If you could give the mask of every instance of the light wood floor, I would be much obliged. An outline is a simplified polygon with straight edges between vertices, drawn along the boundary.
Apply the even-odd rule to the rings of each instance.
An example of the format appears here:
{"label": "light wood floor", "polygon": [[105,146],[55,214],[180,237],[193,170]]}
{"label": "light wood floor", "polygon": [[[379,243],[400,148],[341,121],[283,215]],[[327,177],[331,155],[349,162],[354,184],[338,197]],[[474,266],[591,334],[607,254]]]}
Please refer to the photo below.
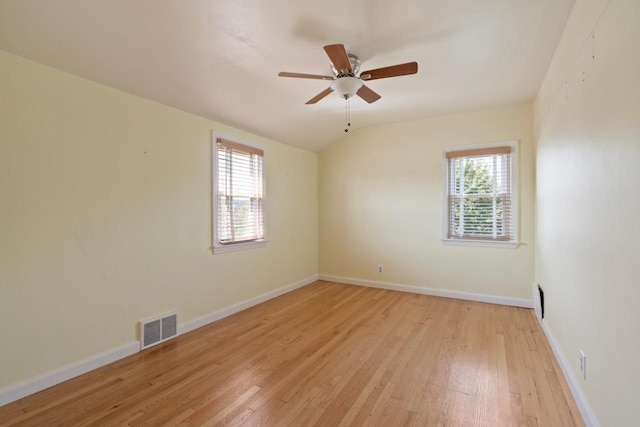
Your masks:
{"label": "light wood floor", "polygon": [[531,310],[331,283],[320,281],[182,336],[162,346],[148,350],[0,408],[0,425],[93,426],[128,425],[134,426],[183,425],[309,426],[394,425],[434,426],[563,426],[583,425],[555,360]]}

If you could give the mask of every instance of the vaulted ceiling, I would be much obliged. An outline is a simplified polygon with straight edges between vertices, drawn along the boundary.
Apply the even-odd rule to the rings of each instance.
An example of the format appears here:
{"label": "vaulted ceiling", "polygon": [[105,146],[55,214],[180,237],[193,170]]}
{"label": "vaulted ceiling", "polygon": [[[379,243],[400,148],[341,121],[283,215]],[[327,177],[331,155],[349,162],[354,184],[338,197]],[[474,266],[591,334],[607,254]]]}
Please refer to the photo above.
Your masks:
{"label": "vaulted ceiling", "polygon": [[0,48],[74,74],[155,101],[315,152],[344,136],[345,101],[333,93],[314,105],[305,105],[306,101],[330,85],[327,81],[277,77],[279,71],[330,75],[328,58],[322,46],[339,42],[361,58],[363,70],[417,60],[420,69],[416,75],[372,81],[366,84],[383,97],[372,105],[356,97],[351,100],[352,129],[379,124],[530,101],[534,100],[575,0],[326,0],[322,1],[304,0],[3,0],[0,4]]}

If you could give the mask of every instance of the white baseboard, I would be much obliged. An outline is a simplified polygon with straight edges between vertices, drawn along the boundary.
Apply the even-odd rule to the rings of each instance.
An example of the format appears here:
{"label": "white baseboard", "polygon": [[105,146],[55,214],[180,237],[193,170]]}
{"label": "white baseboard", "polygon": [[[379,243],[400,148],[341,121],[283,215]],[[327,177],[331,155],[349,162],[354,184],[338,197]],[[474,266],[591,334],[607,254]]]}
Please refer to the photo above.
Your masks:
{"label": "white baseboard", "polygon": [[558,345],[551,331],[544,320],[543,318],[540,323],[543,330],[558,362],[561,368],[584,421],[587,427],[599,427],[598,421],[590,405],[579,384],[578,380],[571,369],[569,364],[564,354]]}
{"label": "white baseboard", "polygon": [[185,323],[178,326],[178,334],[180,335],[191,331],[223,318],[239,312],[253,306],[277,297],[312,283],[318,280],[320,275],[316,274],[293,283],[257,296],[246,300],[225,308]]}
{"label": "white baseboard", "polygon": [[105,352],[66,366],[57,370],[23,382],[0,391],[0,406],[4,405],[55,385],[128,356],[139,351],[140,343],[136,341],[112,350],[109,350]]}
{"label": "white baseboard", "polygon": [[320,274],[320,280],[330,281],[354,285],[380,288],[398,291],[415,293],[427,295],[443,297],[496,304],[526,308],[533,308],[533,301],[531,300],[490,295],[438,289],[376,281],[364,280],[328,275]]}
{"label": "white baseboard", "polygon": [[[58,384],[138,352],[141,344],[137,341],[123,346],[71,364],[57,370],[23,382],[0,391],[0,406],[4,405]],[[288,285],[249,299],[178,326],[178,335],[188,332],[210,323],[289,292],[319,280],[319,275],[316,274]]]}

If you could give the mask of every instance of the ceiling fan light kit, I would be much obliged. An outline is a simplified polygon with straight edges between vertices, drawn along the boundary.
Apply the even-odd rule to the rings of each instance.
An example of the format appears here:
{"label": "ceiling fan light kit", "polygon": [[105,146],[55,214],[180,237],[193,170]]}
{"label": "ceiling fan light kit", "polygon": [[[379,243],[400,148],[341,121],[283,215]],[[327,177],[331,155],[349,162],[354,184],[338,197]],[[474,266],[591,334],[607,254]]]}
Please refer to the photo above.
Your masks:
{"label": "ceiling fan light kit", "polygon": [[348,99],[357,94],[358,90],[363,86],[363,82],[358,78],[350,76],[339,78],[333,81],[331,88],[340,95],[343,99]]}
{"label": "ceiling fan light kit", "polygon": [[[346,109],[347,127],[350,126],[349,119],[349,99],[355,95],[357,95],[368,103],[373,103],[382,97],[364,84],[363,80],[367,81],[385,78],[416,74],[418,70],[418,64],[413,62],[370,70],[360,73],[360,59],[354,54],[347,54],[345,47],[341,44],[323,46],[330,60],[333,76],[329,76],[286,72],[280,72],[278,76],[287,77],[313,79],[332,80],[331,86],[309,100],[305,104],[315,104],[332,92],[336,92],[339,96],[347,101]],[[349,131],[345,127],[345,132]]]}

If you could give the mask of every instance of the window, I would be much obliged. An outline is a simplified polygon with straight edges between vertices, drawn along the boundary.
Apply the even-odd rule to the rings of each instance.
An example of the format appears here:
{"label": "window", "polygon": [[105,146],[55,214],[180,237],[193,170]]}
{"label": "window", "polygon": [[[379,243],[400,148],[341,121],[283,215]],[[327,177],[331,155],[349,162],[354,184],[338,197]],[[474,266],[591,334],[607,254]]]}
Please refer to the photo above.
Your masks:
{"label": "window", "polygon": [[264,211],[264,176],[263,161],[264,153],[262,149],[243,144],[219,137],[214,140],[214,195],[213,199],[214,225],[214,252],[223,252],[264,245],[266,243]]}
{"label": "window", "polygon": [[517,142],[512,142],[470,147],[458,147],[444,150],[445,173],[444,210],[444,233],[443,240],[446,244],[487,245],[498,245],[517,248],[517,236],[516,211],[517,207],[516,190]]}

